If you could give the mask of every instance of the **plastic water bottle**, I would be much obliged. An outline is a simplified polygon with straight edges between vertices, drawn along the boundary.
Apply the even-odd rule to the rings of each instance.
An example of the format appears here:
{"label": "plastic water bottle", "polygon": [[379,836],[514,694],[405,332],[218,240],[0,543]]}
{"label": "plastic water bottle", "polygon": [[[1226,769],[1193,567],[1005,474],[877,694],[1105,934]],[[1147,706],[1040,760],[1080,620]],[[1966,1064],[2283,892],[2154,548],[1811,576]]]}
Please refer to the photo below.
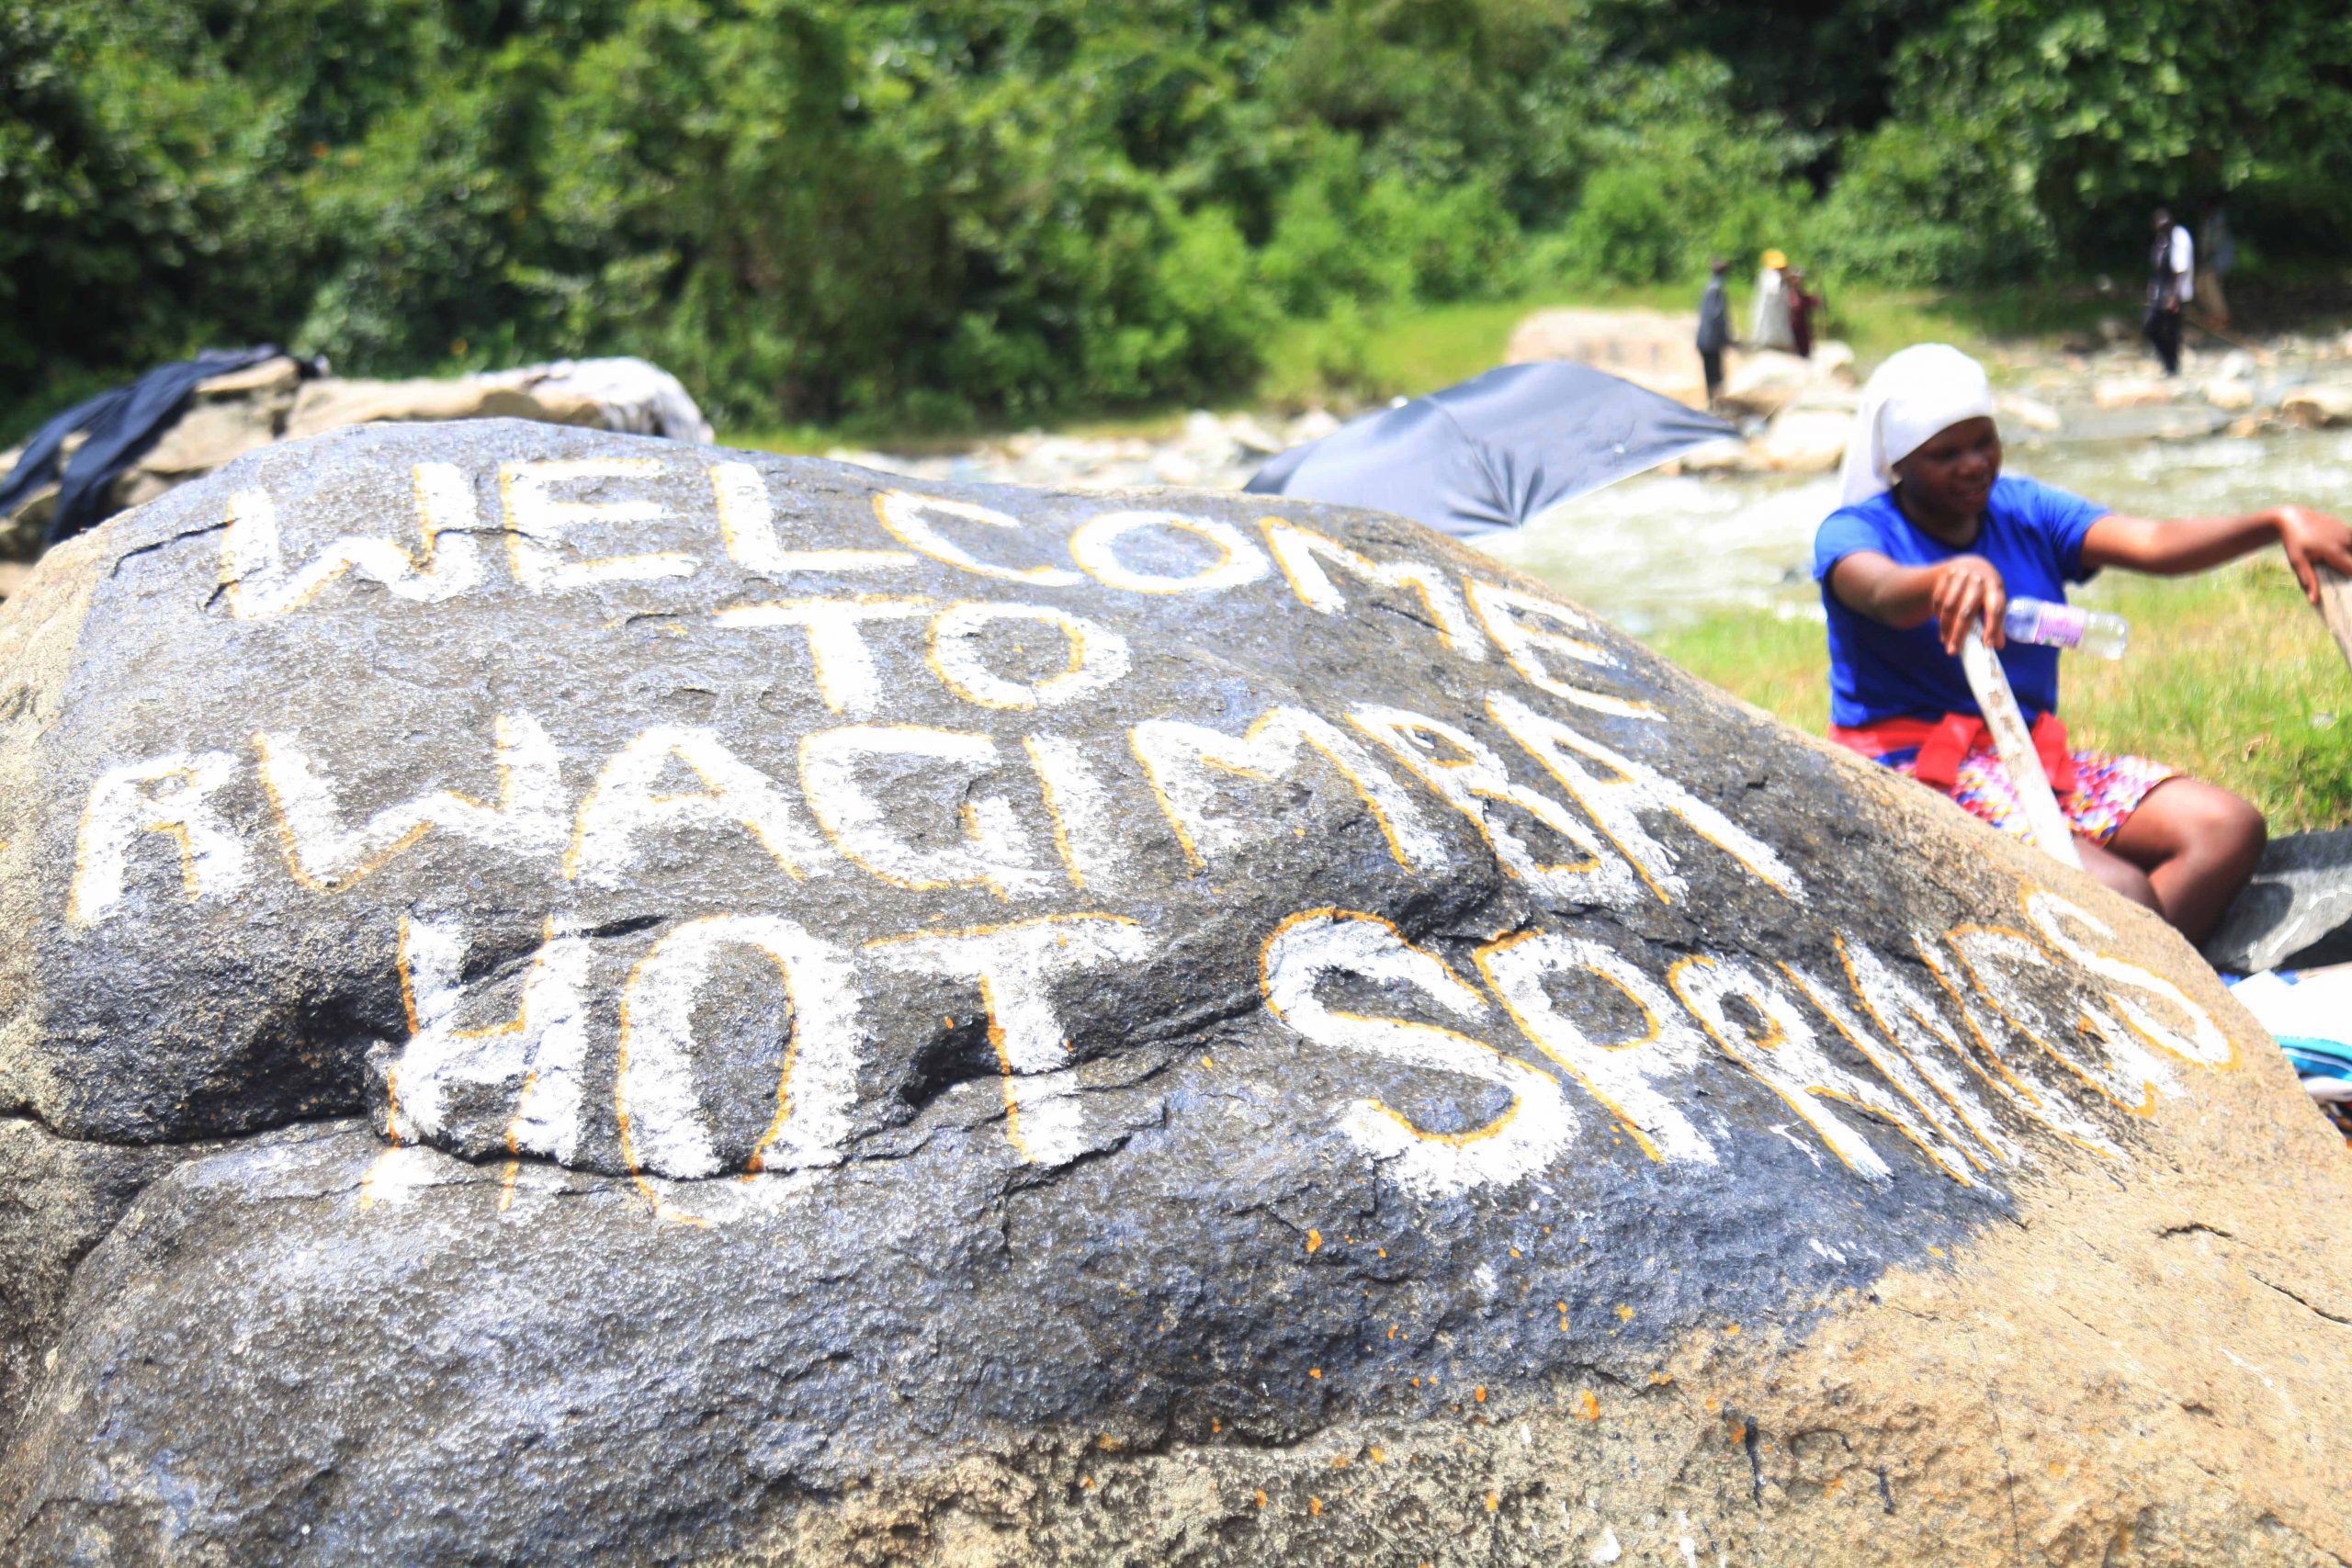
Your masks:
{"label": "plastic water bottle", "polygon": [[2030,598],[2013,598],[2008,602],[2004,622],[2005,635],[2009,641],[2077,650],[2117,660],[2125,655],[2129,635],[2129,623],[2118,615]]}

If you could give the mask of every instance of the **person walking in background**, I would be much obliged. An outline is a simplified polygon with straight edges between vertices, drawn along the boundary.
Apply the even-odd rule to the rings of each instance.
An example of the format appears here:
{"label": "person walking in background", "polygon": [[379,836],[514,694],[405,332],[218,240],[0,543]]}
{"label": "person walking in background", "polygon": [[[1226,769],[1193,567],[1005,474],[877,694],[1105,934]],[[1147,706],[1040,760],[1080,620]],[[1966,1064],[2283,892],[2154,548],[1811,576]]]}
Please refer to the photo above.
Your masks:
{"label": "person walking in background", "polygon": [[1794,347],[1784,273],[1788,259],[1783,253],[1774,248],[1763,254],[1748,344],[1754,348],[1791,350]]}
{"label": "person walking in background", "polygon": [[2194,244],[2186,228],[2175,223],[2167,209],[2158,208],[2154,216],[2154,236],[2150,252],[2151,277],[2143,330],[2157,355],[2167,377],[2177,376],[2181,339],[2183,306],[2194,296]]}
{"label": "person walking in background", "polygon": [[1824,311],[1826,301],[1824,297],[1807,292],[1802,269],[1791,267],[1784,270],[1792,342],[1794,352],[1802,357],[1810,357],[1814,343],[1814,325],[1816,315]]}
{"label": "person walking in background", "polygon": [[2195,273],[2195,290],[2200,301],[2202,320],[2214,330],[2227,331],[2231,319],[2224,291],[2224,281],[2236,264],[2236,249],[2224,209],[2219,202],[2207,204],[2202,230],[2196,241],[2195,250],[2201,265]]}
{"label": "person walking in background", "polygon": [[1728,264],[1723,258],[1710,260],[1710,277],[1700,304],[1696,345],[1702,359],[1708,408],[1714,407],[1724,378],[1723,355],[1731,340],[1724,283]]}

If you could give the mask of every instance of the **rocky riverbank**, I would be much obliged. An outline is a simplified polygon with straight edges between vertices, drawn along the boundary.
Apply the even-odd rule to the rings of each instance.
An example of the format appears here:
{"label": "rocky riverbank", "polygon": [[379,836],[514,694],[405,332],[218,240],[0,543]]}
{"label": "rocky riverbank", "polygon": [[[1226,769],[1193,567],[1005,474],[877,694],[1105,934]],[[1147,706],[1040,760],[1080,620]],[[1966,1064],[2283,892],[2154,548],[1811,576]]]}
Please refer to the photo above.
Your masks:
{"label": "rocky riverbank", "polygon": [[[2352,423],[2352,335],[2289,334],[2229,341],[2211,335],[2185,350],[2181,376],[2162,378],[2129,323],[2117,317],[2095,338],[1996,344],[1981,352],[2000,390],[2000,416],[2011,438],[2183,441],[2257,435],[2283,425],[2326,429]],[[1171,486],[1236,490],[1273,453],[1327,434],[1360,410],[1313,410],[1295,416],[1194,411],[1167,433],[1091,435],[1033,431],[944,453],[839,447],[826,456],[915,478],[1101,490]],[[1702,450],[1666,471],[1730,475],[1826,473],[1839,462],[1859,389],[1856,356],[1843,343],[1824,343],[1810,361],[1774,352],[1732,356],[1721,407],[1742,429],[1742,438]],[[1555,310],[1532,315],[1512,336],[1508,360],[1560,358],[1592,364],[1690,402],[1701,401],[1696,362],[1683,322],[1653,313]]]}

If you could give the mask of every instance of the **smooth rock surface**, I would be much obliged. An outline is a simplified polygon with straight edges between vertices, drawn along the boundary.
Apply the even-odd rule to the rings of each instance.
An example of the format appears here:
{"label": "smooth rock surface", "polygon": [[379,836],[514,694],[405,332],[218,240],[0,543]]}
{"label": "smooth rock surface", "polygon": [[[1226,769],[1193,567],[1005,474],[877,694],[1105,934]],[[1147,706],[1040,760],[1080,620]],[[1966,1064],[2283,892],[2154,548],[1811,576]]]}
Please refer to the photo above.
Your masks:
{"label": "smooth rock surface", "polygon": [[2215,969],[2238,974],[2352,960],[2352,829],[2290,835],[2270,841],[2252,881],[2239,895],[2202,949]]}
{"label": "smooth rock surface", "polygon": [[1818,367],[1811,360],[1790,352],[1768,349],[1743,353],[1735,363],[1728,363],[1720,399],[1724,406],[1739,412],[1769,417],[1792,405],[1808,389],[1823,379]]}
{"label": "smooth rock surface", "polygon": [[2100,410],[2125,410],[2166,405],[2177,399],[2180,384],[2177,380],[2151,376],[2109,378],[2099,380],[2093,389],[2093,404]]}
{"label": "smooth rock surface", "polygon": [[2290,422],[2310,428],[2332,428],[2352,423],[2352,385],[2339,383],[2301,387],[2287,393],[2279,401],[2280,412]]}
{"label": "smooth rock surface", "polygon": [[54,552],[0,615],[0,1562],[2309,1562],[2352,1555],[2339,1493],[2352,1452],[2348,1167],[2268,1041],[2168,929],[1916,787],[1731,703],[1493,561],[1397,520],[1262,497],[1088,495],[899,481],[854,468],[537,424],[374,427],[262,450]]}
{"label": "smooth rock surface", "polygon": [[1792,473],[1818,473],[1832,470],[1840,464],[1853,428],[1855,414],[1850,395],[1842,400],[1814,402],[1811,395],[1775,414],[1757,448],[1763,466],[1773,471]]}
{"label": "smooth rock surface", "polygon": [[[1695,344],[1695,317],[1657,311],[1549,309],[1534,312],[1519,321],[1505,349],[1505,364],[1558,360],[1589,365],[1695,408],[1706,407],[1705,371]],[[1730,350],[1726,363],[1736,365],[1739,355]]]}

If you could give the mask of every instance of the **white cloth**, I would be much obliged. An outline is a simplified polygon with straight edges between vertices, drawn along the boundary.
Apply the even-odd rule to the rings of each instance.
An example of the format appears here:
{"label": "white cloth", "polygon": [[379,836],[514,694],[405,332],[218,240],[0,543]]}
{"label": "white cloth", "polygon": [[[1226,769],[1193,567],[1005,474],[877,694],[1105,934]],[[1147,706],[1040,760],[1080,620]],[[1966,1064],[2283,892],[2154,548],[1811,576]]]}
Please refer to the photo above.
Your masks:
{"label": "white cloth", "polygon": [[2194,243],[2188,229],[2185,224],[2176,222],[2171,228],[2169,265],[2177,278],[2177,293],[2180,300],[2186,302],[2194,297]]}
{"label": "white cloth", "polygon": [[1795,343],[1784,276],[1780,268],[1766,267],[1759,274],[1752,316],[1749,347],[1793,350]]}
{"label": "white cloth", "polygon": [[1994,409],[1988,379],[1981,365],[1948,344],[1929,344],[1908,347],[1889,357],[1866,383],[1841,468],[1839,506],[1853,505],[1887,491],[1894,483],[1894,466],[1943,430],[1966,419],[1993,416]]}

